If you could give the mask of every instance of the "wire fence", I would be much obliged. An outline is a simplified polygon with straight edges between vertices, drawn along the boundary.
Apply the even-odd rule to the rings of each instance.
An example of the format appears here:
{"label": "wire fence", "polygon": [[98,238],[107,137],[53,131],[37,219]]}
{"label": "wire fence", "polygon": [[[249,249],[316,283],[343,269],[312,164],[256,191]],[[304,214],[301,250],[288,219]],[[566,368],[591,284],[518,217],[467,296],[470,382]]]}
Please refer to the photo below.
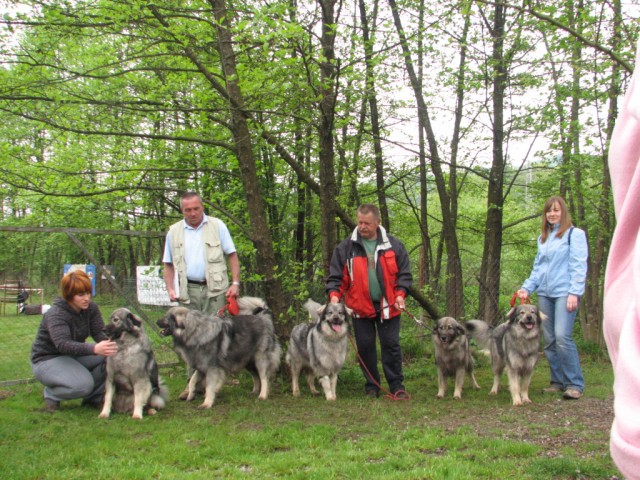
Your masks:
{"label": "wire fence", "polygon": [[[0,381],[0,386],[31,382],[33,377],[30,366],[30,349],[43,315],[37,310],[41,305],[50,303],[58,294],[52,290],[31,296],[27,305],[32,308],[28,312],[20,313],[17,302],[10,300],[14,297],[6,298],[0,311]],[[103,281],[98,286],[95,299],[106,322],[114,309],[125,306],[145,320],[145,330],[152,343],[157,361],[162,366],[174,366],[182,362],[173,351],[171,339],[159,335],[159,330],[155,322],[164,315],[168,306],[139,305],[138,281],[134,278],[120,280],[118,289]],[[479,292],[477,283],[471,280],[465,283],[464,305],[467,312],[474,312],[477,308]],[[241,294],[263,297],[264,285],[260,282],[243,282]],[[291,314],[293,311],[293,322],[305,321],[306,314],[300,306],[307,298],[291,300]],[[442,291],[428,294],[429,300],[442,307],[446,293]],[[317,301],[322,302],[325,287],[319,283],[309,295]],[[414,315],[420,316],[422,311],[417,303],[409,299],[408,310]],[[501,297],[501,304],[512,292],[505,292]],[[511,289],[512,285],[505,285],[506,290]],[[421,329],[422,337],[428,338]],[[409,321],[405,326],[414,323]],[[406,336],[411,336],[411,331]]]}
{"label": "wire fence", "polygon": [[[44,293],[29,297],[25,303],[19,303],[18,293],[12,290],[3,297],[0,313],[0,386],[9,386],[33,381],[30,363],[31,346],[43,317],[43,309],[47,308],[57,295]],[[106,283],[99,285],[94,300],[99,306],[106,324],[113,310],[125,306],[144,320],[145,331],[153,346],[155,357],[161,368],[181,364],[180,360],[172,348],[172,339],[165,337],[161,337],[156,323],[168,310],[169,306],[160,306],[139,304],[137,279],[124,279],[118,293]],[[261,296],[261,287],[259,283],[243,282],[243,295]]]}

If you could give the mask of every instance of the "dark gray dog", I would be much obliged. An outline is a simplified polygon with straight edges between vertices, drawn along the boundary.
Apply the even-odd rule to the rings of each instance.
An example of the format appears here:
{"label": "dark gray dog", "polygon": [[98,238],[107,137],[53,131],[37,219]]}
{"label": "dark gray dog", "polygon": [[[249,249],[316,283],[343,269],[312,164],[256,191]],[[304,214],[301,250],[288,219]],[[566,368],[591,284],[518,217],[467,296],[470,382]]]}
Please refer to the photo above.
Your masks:
{"label": "dark gray dog", "polygon": [[497,395],[502,372],[506,368],[513,405],[518,406],[532,402],[527,394],[532,374],[539,357],[540,339],[542,315],[540,315],[536,306],[527,304],[512,308],[507,315],[507,321],[494,328],[480,320],[470,320],[465,323],[466,329],[482,348],[488,348],[490,352],[494,379],[490,394]]}
{"label": "dark gray dog", "polygon": [[347,352],[347,338],[349,327],[349,311],[342,303],[329,303],[325,305],[321,305],[310,299],[303,306],[308,310],[312,323],[298,324],[292,331],[286,360],[290,367],[292,379],[292,392],[294,396],[300,396],[299,379],[300,374],[303,370],[307,372],[307,383],[311,392],[315,395],[319,393],[315,387],[315,378],[318,378],[327,400],[336,400],[336,390],[338,375],[344,364]]}
{"label": "dark gray dog", "polygon": [[480,389],[473,372],[473,360],[470,352],[469,343],[465,328],[452,317],[443,317],[437,321],[432,333],[432,340],[434,345],[435,359],[438,375],[438,388],[437,398],[443,398],[446,391],[448,377],[454,377],[455,383],[453,399],[461,399],[465,373],[469,374],[474,389]]}
{"label": "dark gray dog", "polygon": [[168,389],[163,385],[158,373],[158,368],[149,339],[143,329],[142,321],[126,308],[119,308],[113,312],[104,330],[107,336],[117,344],[118,350],[116,354],[106,359],[106,379],[104,404],[99,418],[109,418],[112,409],[118,413],[131,412],[134,419],[142,419],[144,410],[150,415],[156,414],[156,410],[163,409],[168,399]]}
{"label": "dark gray dog", "polygon": [[205,399],[199,408],[212,408],[216,395],[222,387],[228,374],[234,374],[245,368],[251,373],[254,385],[253,392],[259,394],[258,398],[264,400],[268,398],[270,378],[277,372],[280,364],[281,349],[276,337],[271,313],[263,300],[255,297],[242,297],[238,299],[239,315],[232,318],[222,318],[182,307],[173,307],[156,323],[162,328],[161,335],[172,336],[174,349],[194,372],[189,380],[187,401],[191,401],[195,398],[197,384],[203,379],[205,384]]}

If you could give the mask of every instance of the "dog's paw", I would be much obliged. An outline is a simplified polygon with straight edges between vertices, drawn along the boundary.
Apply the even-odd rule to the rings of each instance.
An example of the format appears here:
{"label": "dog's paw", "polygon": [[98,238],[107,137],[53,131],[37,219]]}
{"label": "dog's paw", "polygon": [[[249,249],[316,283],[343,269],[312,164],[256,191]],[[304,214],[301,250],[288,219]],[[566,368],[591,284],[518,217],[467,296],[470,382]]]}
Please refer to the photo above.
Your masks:
{"label": "dog's paw", "polygon": [[460,400],[462,399],[461,394],[454,394],[453,398],[455,399],[453,400]]}
{"label": "dog's paw", "polygon": [[154,408],[150,408],[148,409],[147,409],[146,413],[148,416],[152,416],[157,414],[158,413],[156,409]]}
{"label": "dog's paw", "polygon": [[105,419],[109,418],[110,414],[105,412],[102,412],[99,414],[99,418],[101,418]]}
{"label": "dog's paw", "polygon": [[206,402],[198,406],[199,409],[208,409],[212,408],[213,404],[214,403],[208,403]]}
{"label": "dog's paw", "polygon": [[440,393],[440,391],[436,396],[437,399],[443,399],[444,397],[444,393]]}
{"label": "dog's paw", "polygon": [[499,393],[497,392],[499,391],[495,390],[492,389],[489,393],[489,395],[496,395]]}
{"label": "dog's paw", "polygon": [[133,419],[140,420],[143,418],[142,414],[140,414],[134,413],[131,418]]}

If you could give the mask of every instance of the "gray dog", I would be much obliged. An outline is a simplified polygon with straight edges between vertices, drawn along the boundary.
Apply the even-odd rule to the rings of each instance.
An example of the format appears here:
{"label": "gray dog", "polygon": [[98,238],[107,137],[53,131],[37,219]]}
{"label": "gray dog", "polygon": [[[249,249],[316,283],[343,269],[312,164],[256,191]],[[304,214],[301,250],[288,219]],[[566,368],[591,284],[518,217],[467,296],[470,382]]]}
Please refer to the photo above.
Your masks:
{"label": "gray dog", "polygon": [[118,350],[116,354],[106,359],[106,369],[107,375],[103,408],[100,414],[100,418],[109,418],[112,409],[117,412],[131,412],[134,419],[142,419],[144,409],[151,416],[164,407],[168,398],[168,390],[162,383],[158,373],[158,367],[152,351],[149,339],[144,332],[141,320],[126,308],[119,308],[113,312],[104,330],[107,336],[117,344]]}
{"label": "gray dog", "polygon": [[465,373],[469,374],[474,389],[480,389],[473,372],[473,360],[470,352],[469,343],[465,328],[452,317],[443,317],[437,321],[432,333],[432,339],[434,346],[439,388],[436,398],[443,398],[446,391],[448,377],[455,377],[454,399],[461,399]]}
{"label": "gray dog", "polygon": [[539,357],[541,323],[542,317],[535,306],[526,304],[512,308],[507,315],[507,321],[494,328],[480,320],[468,320],[465,325],[470,334],[479,344],[483,348],[488,348],[491,355],[492,368],[494,375],[494,381],[490,394],[497,395],[502,372],[506,368],[513,405],[518,406],[532,402],[527,394],[532,374]]}
{"label": "gray dog", "polygon": [[307,383],[311,392],[315,395],[319,393],[315,387],[315,378],[318,378],[327,400],[336,400],[336,390],[338,375],[346,359],[347,347],[347,336],[349,328],[349,311],[342,303],[329,303],[325,305],[321,305],[310,299],[303,306],[308,310],[312,323],[298,324],[292,331],[286,361],[290,365],[292,378],[292,392],[295,397],[300,396],[299,379],[300,374],[304,369],[307,373]]}
{"label": "gray dog", "polygon": [[205,384],[205,399],[199,408],[212,408],[216,395],[224,384],[227,374],[234,374],[245,368],[251,373],[254,385],[253,391],[262,400],[267,399],[269,392],[269,380],[277,371],[280,365],[281,349],[276,337],[271,313],[263,300],[255,297],[240,297],[238,303],[240,314],[232,318],[222,318],[182,307],[173,307],[156,323],[162,328],[161,335],[172,336],[174,349],[182,358],[193,373],[189,382],[187,401],[194,400],[198,383],[203,379]]}

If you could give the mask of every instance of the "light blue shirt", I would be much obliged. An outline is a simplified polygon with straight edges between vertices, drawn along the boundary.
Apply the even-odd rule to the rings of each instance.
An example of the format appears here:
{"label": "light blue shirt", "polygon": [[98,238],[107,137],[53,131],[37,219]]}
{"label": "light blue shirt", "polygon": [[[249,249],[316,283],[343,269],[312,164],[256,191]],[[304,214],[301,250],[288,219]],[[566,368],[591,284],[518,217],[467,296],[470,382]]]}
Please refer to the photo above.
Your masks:
{"label": "light blue shirt", "polygon": [[529,277],[521,287],[531,293],[537,291],[538,295],[554,298],[563,297],[571,294],[580,296],[584,294],[587,270],[588,246],[585,232],[578,228],[568,229],[560,239],[556,235],[559,226],[557,224],[549,234],[545,243],[541,243],[539,236],[538,241],[538,249],[533,268]]}
{"label": "light blue shirt", "polygon": [[[203,225],[208,221],[206,214],[202,223],[196,228],[189,226],[183,219],[184,231],[184,249],[187,279],[194,281],[204,281],[206,277],[206,266],[204,250],[204,243],[202,240]],[[222,250],[226,256],[227,256],[237,251],[226,224],[217,218],[219,234]],[[163,263],[173,263],[170,241],[170,235],[167,233],[163,258]]]}

